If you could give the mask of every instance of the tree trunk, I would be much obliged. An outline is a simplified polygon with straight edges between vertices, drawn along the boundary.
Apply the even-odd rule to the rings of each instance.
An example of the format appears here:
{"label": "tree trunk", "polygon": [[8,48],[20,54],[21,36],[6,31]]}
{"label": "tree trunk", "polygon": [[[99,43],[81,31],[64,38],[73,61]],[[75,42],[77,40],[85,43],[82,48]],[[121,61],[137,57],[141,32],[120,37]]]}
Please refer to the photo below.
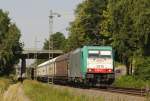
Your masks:
{"label": "tree trunk", "polygon": [[126,62],[125,66],[126,64],[126,74],[129,75],[130,75],[130,63]]}
{"label": "tree trunk", "polygon": [[130,73],[132,76],[132,71],[133,67],[132,69],[132,64],[131,62],[130,69]]}
{"label": "tree trunk", "polygon": [[129,68],[130,67],[126,66],[126,74],[129,75]]}

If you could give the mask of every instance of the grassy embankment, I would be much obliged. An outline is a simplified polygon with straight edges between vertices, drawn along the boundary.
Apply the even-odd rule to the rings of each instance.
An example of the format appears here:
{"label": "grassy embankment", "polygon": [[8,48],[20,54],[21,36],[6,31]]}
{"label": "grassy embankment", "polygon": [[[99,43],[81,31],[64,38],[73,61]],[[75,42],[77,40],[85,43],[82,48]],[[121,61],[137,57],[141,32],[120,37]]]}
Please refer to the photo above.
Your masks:
{"label": "grassy embankment", "polygon": [[[138,79],[132,76],[123,76],[121,77],[116,79],[114,83],[112,84],[115,86],[120,87],[131,88],[146,89],[150,89],[150,81],[146,81],[144,80]],[[145,101],[150,101],[150,92],[148,92],[146,98],[147,100]]]}
{"label": "grassy embankment", "polygon": [[123,76],[118,78],[117,78],[113,84],[115,86],[120,87],[133,88],[143,88],[150,87],[150,81],[146,81],[139,79],[136,78],[132,76]]}
{"label": "grassy embankment", "polygon": [[57,89],[52,86],[46,85],[48,84],[38,83],[40,82],[26,80],[26,82],[25,80],[23,84],[23,88],[25,92],[25,93],[31,100],[32,101],[103,101],[101,97],[93,98],[95,97],[89,97],[85,95],[77,95],[73,94],[73,92],[68,91],[70,90],[65,89],[63,90]]}
{"label": "grassy embankment", "polygon": [[10,81],[9,79],[4,78],[0,78],[0,98],[2,98],[3,94],[7,89],[9,87]]}

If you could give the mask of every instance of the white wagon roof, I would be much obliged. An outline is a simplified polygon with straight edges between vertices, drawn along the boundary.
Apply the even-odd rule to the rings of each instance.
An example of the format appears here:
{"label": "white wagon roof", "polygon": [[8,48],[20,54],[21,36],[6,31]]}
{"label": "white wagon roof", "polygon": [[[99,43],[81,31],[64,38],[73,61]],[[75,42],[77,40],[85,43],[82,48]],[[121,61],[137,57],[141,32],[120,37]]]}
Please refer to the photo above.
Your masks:
{"label": "white wagon roof", "polygon": [[38,65],[37,67],[41,67],[52,63],[52,62],[56,62],[55,61],[57,58],[58,57],[51,59]]}

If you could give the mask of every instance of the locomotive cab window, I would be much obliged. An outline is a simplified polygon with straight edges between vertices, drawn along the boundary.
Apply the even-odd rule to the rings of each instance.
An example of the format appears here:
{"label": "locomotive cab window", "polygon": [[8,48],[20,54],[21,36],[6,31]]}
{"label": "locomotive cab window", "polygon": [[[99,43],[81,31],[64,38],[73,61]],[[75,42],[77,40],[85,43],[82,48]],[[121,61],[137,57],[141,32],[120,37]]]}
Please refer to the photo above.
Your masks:
{"label": "locomotive cab window", "polygon": [[111,58],[112,56],[112,55],[111,51],[100,51],[100,57],[103,58]]}
{"label": "locomotive cab window", "polygon": [[90,50],[88,56],[90,58],[98,58],[99,56],[99,51]]}
{"label": "locomotive cab window", "polygon": [[102,51],[90,50],[88,54],[88,57],[91,58],[111,58],[112,56],[111,51]]}

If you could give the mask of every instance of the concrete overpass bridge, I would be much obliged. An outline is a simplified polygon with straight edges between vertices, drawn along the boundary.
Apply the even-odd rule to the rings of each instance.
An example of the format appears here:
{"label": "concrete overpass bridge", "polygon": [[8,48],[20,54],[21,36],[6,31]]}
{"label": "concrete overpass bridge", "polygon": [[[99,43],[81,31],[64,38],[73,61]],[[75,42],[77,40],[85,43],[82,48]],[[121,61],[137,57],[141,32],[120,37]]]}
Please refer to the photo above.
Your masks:
{"label": "concrete overpass bridge", "polygon": [[58,56],[64,53],[63,52],[62,50],[37,50],[31,49],[33,50],[29,49],[31,50],[27,49],[29,50],[24,50],[20,56],[20,58],[31,59],[49,59],[49,54],[51,57],[53,53],[53,58]]}
{"label": "concrete overpass bridge", "polygon": [[[63,52],[62,50],[40,50],[30,49],[26,49],[21,52],[17,52],[18,54],[17,53],[18,56],[21,60],[21,66],[20,73],[21,71],[20,75],[21,79],[23,77],[23,73],[24,75],[26,71],[26,59],[45,59],[54,58],[64,53]],[[49,57],[52,56],[54,57]]]}

